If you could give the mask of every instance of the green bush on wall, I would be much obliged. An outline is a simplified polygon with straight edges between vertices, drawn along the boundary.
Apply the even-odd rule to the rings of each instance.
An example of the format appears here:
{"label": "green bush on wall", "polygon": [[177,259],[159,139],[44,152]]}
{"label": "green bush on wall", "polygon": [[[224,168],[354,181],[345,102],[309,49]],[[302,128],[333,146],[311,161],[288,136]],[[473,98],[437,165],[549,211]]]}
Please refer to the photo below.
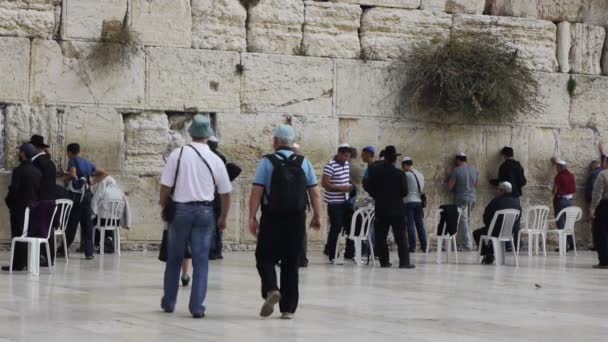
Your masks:
{"label": "green bush on wall", "polygon": [[508,121],[519,115],[535,116],[543,110],[539,97],[540,84],[530,69],[517,57],[518,51],[492,35],[459,39],[453,39],[439,47],[428,44],[418,45],[414,50],[404,91],[405,101],[415,108],[421,107],[441,116],[457,113],[463,113],[472,120]]}

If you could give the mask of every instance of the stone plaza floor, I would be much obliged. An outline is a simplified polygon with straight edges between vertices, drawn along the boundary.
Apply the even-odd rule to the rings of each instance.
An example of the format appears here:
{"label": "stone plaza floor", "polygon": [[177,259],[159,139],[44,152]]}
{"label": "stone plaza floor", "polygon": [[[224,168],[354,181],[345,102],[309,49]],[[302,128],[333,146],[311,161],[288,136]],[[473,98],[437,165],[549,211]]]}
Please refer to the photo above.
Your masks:
{"label": "stone plaza floor", "polygon": [[[384,269],[349,265],[335,266],[325,263],[318,252],[313,255],[309,268],[301,272],[301,299],[296,318],[291,321],[279,320],[277,314],[268,319],[259,318],[259,283],[252,253],[226,253],[224,261],[212,262],[207,301],[207,317],[201,320],[192,319],[187,308],[189,288],[181,288],[175,314],[165,314],[159,309],[164,265],[156,259],[156,252],[131,252],[120,257],[109,255],[88,262],[75,255],[68,263],[59,261],[52,276],[43,272],[37,277],[26,273],[0,274],[0,341],[278,341],[554,341],[606,341],[608,337],[608,270],[597,270],[590,268],[597,260],[594,253],[585,252],[560,258],[555,252],[546,257],[521,256],[519,269],[512,266],[484,266],[476,264],[474,253],[460,253],[461,264],[435,264],[436,254],[411,254],[418,267],[414,270]],[[2,253],[0,259],[6,261],[9,255]]]}

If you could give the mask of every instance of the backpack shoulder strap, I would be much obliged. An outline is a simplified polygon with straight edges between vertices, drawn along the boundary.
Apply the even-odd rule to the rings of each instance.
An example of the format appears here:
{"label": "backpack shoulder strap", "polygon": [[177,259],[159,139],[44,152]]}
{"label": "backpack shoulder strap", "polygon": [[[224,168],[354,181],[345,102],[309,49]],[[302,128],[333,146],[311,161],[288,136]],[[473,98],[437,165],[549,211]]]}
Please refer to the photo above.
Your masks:
{"label": "backpack shoulder strap", "polygon": [[416,181],[419,193],[420,194],[422,194],[421,187],[418,179],[415,172],[413,171],[411,171]]}
{"label": "backpack shoulder strap", "polygon": [[174,184],[172,188],[171,189],[170,195],[172,198],[175,191],[180,165],[182,155],[183,151],[183,146],[180,150],[176,168],[174,180]]}
{"label": "backpack shoulder strap", "polygon": [[294,155],[290,156],[290,160],[294,161],[297,165],[301,167],[303,164],[305,159],[304,156],[300,155],[292,154]]}
{"label": "backpack shoulder strap", "polygon": [[267,154],[269,155],[265,155],[264,158],[267,158],[272,164],[274,168],[276,168],[280,166],[282,162],[282,160],[277,157],[276,154]]}

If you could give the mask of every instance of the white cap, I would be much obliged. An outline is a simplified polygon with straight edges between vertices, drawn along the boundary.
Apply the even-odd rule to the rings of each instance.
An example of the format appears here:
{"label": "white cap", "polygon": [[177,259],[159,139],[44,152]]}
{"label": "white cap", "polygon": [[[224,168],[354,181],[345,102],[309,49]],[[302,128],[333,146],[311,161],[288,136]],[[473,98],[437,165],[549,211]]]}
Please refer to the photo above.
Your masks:
{"label": "white cap", "polygon": [[462,157],[467,157],[467,156],[464,152],[460,152],[455,156]]}
{"label": "white cap", "polygon": [[409,157],[407,156],[403,158],[402,162],[411,161],[413,160]]}
{"label": "white cap", "polygon": [[350,148],[350,145],[346,143],[342,143],[344,144],[340,144],[338,147],[338,149],[345,148]]}
{"label": "white cap", "polygon": [[504,181],[506,182],[501,182],[498,186],[498,188],[506,192],[507,193],[512,193],[512,187],[511,183]]}
{"label": "white cap", "polygon": [[558,159],[554,162],[558,165],[566,166],[567,165],[566,161],[559,159]]}
{"label": "white cap", "polygon": [[208,141],[213,142],[218,142],[218,141],[217,137],[213,136],[212,136],[208,138]]}

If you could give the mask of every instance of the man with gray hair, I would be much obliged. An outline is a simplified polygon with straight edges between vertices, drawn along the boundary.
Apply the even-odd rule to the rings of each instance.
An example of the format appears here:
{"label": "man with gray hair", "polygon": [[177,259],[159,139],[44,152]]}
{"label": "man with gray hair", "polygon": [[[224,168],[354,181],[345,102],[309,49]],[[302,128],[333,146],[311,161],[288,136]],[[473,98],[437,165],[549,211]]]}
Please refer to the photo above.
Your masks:
{"label": "man with gray hair", "polygon": [[[273,313],[275,304],[279,303],[282,319],[292,319],[297,307],[299,298],[298,279],[299,264],[306,227],[306,211],[309,197],[313,212],[311,227],[316,230],[320,230],[320,213],[321,209],[320,194],[315,173],[310,162],[302,156],[293,152],[295,133],[293,127],[286,125],[279,125],[275,131],[273,139],[274,153],[267,155],[260,161],[253,182],[249,203],[249,229],[252,235],[257,236],[256,265],[261,281],[261,296],[265,300],[259,315],[267,317]],[[277,283],[276,266],[280,261],[280,287]],[[259,223],[256,215],[261,205],[262,214]]]}
{"label": "man with gray hair", "polygon": [[216,223],[222,231],[226,226],[226,221],[230,205],[230,193],[232,188],[225,165],[221,159],[210,150],[207,141],[212,134],[211,124],[208,117],[199,114],[194,116],[189,132],[192,138],[192,143],[174,150],[169,156],[161,177],[160,203],[163,210],[163,219],[168,223],[167,246],[167,259],[164,277],[164,295],[161,301],[161,308],[168,313],[173,312],[176,304],[181,268],[186,246],[190,243],[193,266],[193,277],[189,308],[190,312],[195,319],[205,317],[205,307],[203,303],[207,292],[209,251],[212,233],[216,226],[213,205],[215,193],[218,193],[221,201],[221,213]]}
{"label": "man with gray hair", "polygon": [[[491,222],[496,212],[505,209],[516,209],[521,211],[521,208],[519,198],[513,195],[513,188],[510,182],[500,182],[496,191],[496,196],[486,207],[483,214],[483,219],[484,227],[473,232],[474,238],[479,248],[481,248],[481,253],[484,257],[482,264],[491,264],[495,261],[494,252],[491,243],[484,244],[483,246],[480,246],[480,242],[481,236],[488,234]],[[492,236],[497,237],[499,236],[503,218],[499,217],[495,223],[494,229],[491,233]]]}

